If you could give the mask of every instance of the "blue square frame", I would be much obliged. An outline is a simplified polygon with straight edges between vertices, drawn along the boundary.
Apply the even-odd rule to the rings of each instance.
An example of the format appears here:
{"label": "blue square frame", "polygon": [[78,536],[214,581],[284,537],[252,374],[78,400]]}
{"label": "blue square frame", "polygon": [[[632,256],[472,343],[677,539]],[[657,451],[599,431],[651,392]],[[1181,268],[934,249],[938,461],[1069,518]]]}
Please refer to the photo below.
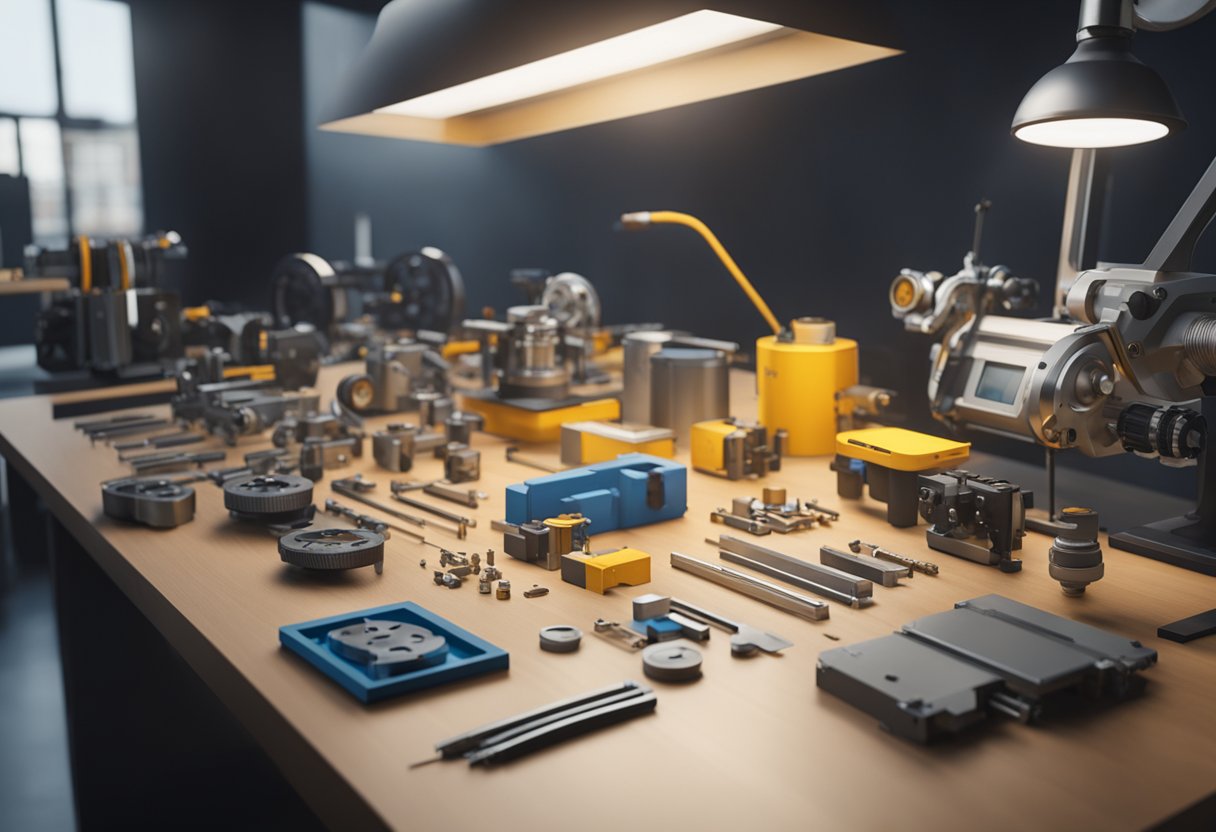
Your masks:
{"label": "blue square frame", "polygon": [[[279,627],[279,638],[281,645],[302,658],[365,704],[491,672],[509,669],[509,652],[478,637],[415,603],[409,601]],[[414,671],[377,679],[359,666],[331,651],[325,643],[326,634],[333,629],[360,623],[367,618],[398,621],[424,627],[446,639],[449,651],[443,663]]]}

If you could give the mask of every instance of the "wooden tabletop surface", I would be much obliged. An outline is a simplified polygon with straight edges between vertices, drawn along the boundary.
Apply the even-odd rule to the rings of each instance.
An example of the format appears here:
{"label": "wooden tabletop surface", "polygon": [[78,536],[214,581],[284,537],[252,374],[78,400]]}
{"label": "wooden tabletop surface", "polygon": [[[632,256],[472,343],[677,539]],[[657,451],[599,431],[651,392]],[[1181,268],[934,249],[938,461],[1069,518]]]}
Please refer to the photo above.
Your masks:
{"label": "wooden tabletop surface", "polygon": [[[99,481],[126,473],[111,448],[91,448],[69,419],[52,421],[47,397],[0,401],[0,450],[111,576],[249,729],[322,818],[333,827],[365,828],[377,819],[397,829],[496,829],[504,822],[537,830],[619,830],[636,828],[783,829],[831,828],[1138,829],[1169,816],[1216,789],[1216,637],[1182,646],[1156,638],[1157,625],[1216,606],[1216,580],[1105,547],[1106,577],[1079,599],[1066,598],[1047,574],[1048,537],[1028,535],[1022,573],[1010,575],[926,549],[923,529],[892,529],[877,502],[841,502],[825,458],[789,460],[763,482],[842,510],[833,527],[765,539],[765,544],[815,562],[820,544],[844,545],[858,537],[941,564],[941,577],[918,576],[899,588],[875,587],[875,606],[857,611],[833,602],[829,621],[809,623],[669,567],[671,550],[717,561],[705,539],[724,530],[707,519],[711,509],[762,487],[689,472],[689,511],[682,520],[595,536],[594,548],[628,544],[653,555],[653,582],[599,596],[561,582],[559,575],[501,556],[498,561],[516,591],[507,603],[479,594],[474,583],[454,591],[436,586],[418,559],[436,560],[436,553],[399,535],[388,542],[384,575],[365,569],[322,579],[283,566],[271,536],[228,519],[218,487],[199,483],[195,520],[175,530],[157,531],[111,521],[101,514]],[[994,592],[1140,640],[1160,652],[1143,697],[1082,718],[1029,727],[997,719],[965,740],[925,748],[888,735],[867,715],[815,687],[815,662],[820,651],[889,633],[907,621]],[[452,761],[411,770],[408,764],[431,756],[433,742],[498,718],[625,679],[644,681],[640,658],[591,634],[598,617],[628,622],[631,597],[652,592],[673,595],[793,640],[784,655],[733,659],[723,632],[704,645],[704,678],[687,686],[656,684],[658,712],[489,771]],[[510,670],[365,707],[277,644],[279,626],[411,599],[510,652]],[[436,531],[431,539],[461,550],[503,547],[489,521],[503,514],[503,488],[540,473],[505,461],[501,439],[478,434],[483,476],[477,486],[491,495],[474,514],[478,525],[463,544]],[[540,627],[572,623],[586,633],[580,651],[560,656],[538,650]],[[368,451],[361,465],[328,474],[315,493],[318,505],[331,495],[329,480],[362,470],[386,501],[390,474],[375,468]],[[755,413],[754,379],[738,372],[733,382],[733,411],[741,417]],[[339,377],[358,368],[350,364],[323,370],[325,402]],[[407,476],[422,479],[440,476],[441,463],[427,458]],[[230,454],[229,465],[269,440],[251,437]],[[545,598],[524,599],[521,591],[535,583],[552,590]],[[537,446],[528,454],[556,463],[556,448]]]}

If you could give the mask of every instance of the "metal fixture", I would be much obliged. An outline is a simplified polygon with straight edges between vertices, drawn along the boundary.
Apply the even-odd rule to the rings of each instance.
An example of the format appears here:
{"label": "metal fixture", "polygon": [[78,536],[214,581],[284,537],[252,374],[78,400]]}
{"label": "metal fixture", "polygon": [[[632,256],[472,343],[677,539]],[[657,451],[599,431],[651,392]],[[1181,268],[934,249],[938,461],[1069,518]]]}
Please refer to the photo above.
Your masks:
{"label": "metal fixture", "polygon": [[719,556],[723,559],[746,567],[855,608],[863,608],[873,603],[873,585],[871,581],[829,566],[807,562],[724,534],[718,541]]}
{"label": "metal fixture", "polygon": [[[1025,510],[1033,506],[1032,494],[1007,481],[980,476],[959,470],[919,478],[919,513],[931,524],[925,535],[930,548],[982,564],[998,566],[1002,572],[1018,572],[1022,566],[1021,560],[1013,558],[1012,553],[1020,549],[1025,532]],[[968,538],[982,538],[986,543],[969,542]]]}
{"label": "metal fixture", "polygon": [[849,547],[852,552],[866,555],[899,564],[907,567],[914,571],[933,576],[938,576],[940,567],[934,563],[915,559],[892,551],[874,544],[857,540],[849,542]]}
{"label": "metal fixture", "polygon": [[674,569],[685,571],[803,618],[812,621],[829,618],[828,604],[791,591],[771,582],[725,567],[672,551],[670,558],[671,565]]}
{"label": "metal fixture", "polygon": [[192,520],[195,513],[195,493],[192,487],[157,478],[144,479],[127,479],[110,482],[102,485],[102,503],[104,513],[111,518],[136,522],[155,528],[173,528]]}
{"label": "metal fixture", "polygon": [[730,643],[732,655],[738,657],[748,656],[760,651],[771,654],[776,654],[794,644],[782,637],[725,617],[685,601],[673,598],[669,601],[673,614],[681,614],[731,633]]}
{"label": "metal fixture", "polygon": [[913,573],[911,568],[893,562],[850,554],[824,545],[820,550],[820,562],[824,565],[867,579],[886,587],[897,586],[901,578],[911,578]]}
{"label": "metal fixture", "polygon": [[1065,595],[1076,597],[1084,594],[1088,585],[1101,579],[1104,573],[1101,547],[1098,540],[1099,528],[1098,513],[1092,509],[1080,507],[1065,507],[1060,512],[1060,528],[1049,549],[1049,574],[1052,579],[1059,581]]}

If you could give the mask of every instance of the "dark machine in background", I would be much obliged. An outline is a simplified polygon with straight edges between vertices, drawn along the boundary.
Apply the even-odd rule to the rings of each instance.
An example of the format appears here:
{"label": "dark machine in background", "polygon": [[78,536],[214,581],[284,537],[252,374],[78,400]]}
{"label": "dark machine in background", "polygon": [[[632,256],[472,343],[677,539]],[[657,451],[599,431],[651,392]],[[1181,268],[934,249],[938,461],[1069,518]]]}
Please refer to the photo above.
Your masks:
{"label": "dark machine in background", "polygon": [[38,365],[51,372],[82,370],[125,377],[162,375],[165,363],[182,356],[180,285],[182,273],[175,266],[185,259],[188,250],[175,232],[159,232],[139,240],[102,240],[79,236],[63,249],[30,247],[26,252],[24,272],[29,277],[55,277],[67,279],[72,286],[67,292],[58,294],[36,319],[34,333]]}
{"label": "dark machine in background", "polygon": [[366,264],[331,261],[313,253],[294,253],[281,258],[271,274],[271,312],[275,325],[281,328],[309,322],[328,339],[331,352],[338,357],[352,357],[379,333],[450,332],[465,314],[465,292],[463,278],[451,258],[435,247],[424,247],[417,251],[407,252],[385,262]]}

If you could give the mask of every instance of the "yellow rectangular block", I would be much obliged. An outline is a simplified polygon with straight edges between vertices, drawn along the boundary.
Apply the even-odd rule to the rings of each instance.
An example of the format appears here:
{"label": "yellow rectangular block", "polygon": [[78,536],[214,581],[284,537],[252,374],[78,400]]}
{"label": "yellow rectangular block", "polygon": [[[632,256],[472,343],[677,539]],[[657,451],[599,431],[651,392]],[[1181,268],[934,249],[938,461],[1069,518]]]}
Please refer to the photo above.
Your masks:
{"label": "yellow rectangular block", "polygon": [[567,422],[588,421],[609,421],[620,418],[620,405],[618,399],[598,399],[546,410],[533,410],[514,406],[504,402],[466,395],[462,397],[462,409],[480,414],[485,420],[484,429],[487,433],[528,442],[557,442],[560,437],[561,426]]}
{"label": "yellow rectangular block", "polygon": [[622,424],[607,422],[574,422],[561,425],[561,460],[563,465],[578,466],[612,460],[625,453],[642,453],[667,458],[675,458],[675,438],[673,430],[645,425]]}
{"label": "yellow rectangular block", "polygon": [[936,468],[951,467],[969,458],[970,443],[947,439],[901,428],[889,427],[879,427],[840,432],[836,438],[836,454],[874,464],[898,471],[919,471]]}
{"label": "yellow rectangular block", "polygon": [[561,574],[564,581],[600,594],[618,585],[637,586],[650,582],[651,572],[651,555],[639,550],[626,547],[611,552],[590,555],[579,552],[562,555]]}

